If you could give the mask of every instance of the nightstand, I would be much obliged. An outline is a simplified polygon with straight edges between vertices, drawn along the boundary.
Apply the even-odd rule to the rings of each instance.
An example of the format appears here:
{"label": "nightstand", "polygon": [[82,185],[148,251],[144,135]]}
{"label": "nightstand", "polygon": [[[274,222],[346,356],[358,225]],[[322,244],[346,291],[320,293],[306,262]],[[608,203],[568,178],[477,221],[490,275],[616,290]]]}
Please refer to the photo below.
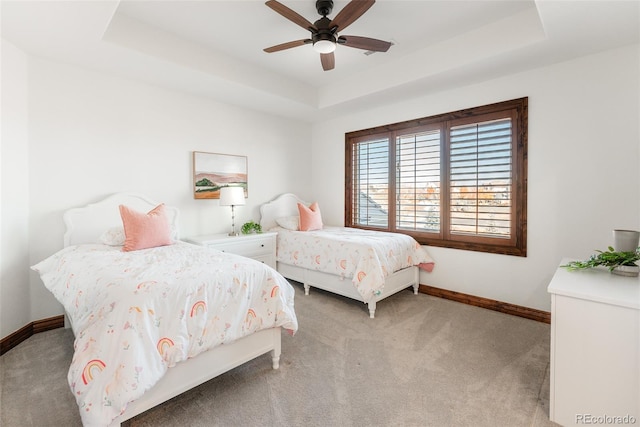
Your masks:
{"label": "nightstand", "polygon": [[265,233],[231,236],[225,234],[221,234],[198,236],[184,239],[188,242],[229,253],[240,255],[260,261],[275,269],[276,267],[276,232],[263,232]]}

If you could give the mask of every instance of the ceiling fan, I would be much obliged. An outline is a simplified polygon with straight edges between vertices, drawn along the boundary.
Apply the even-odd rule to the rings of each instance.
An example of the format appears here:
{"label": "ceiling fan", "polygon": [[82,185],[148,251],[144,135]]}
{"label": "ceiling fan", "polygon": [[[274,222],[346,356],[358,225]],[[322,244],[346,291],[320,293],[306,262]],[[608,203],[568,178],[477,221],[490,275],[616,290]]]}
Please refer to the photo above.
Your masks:
{"label": "ceiling fan", "polygon": [[265,4],[276,12],[298,25],[311,32],[311,38],[293,41],[265,48],[264,52],[271,53],[307,44],[313,44],[314,49],[320,54],[321,64],[325,71],[332,70],[335,66],[335,58],[334,53],[337,44],[370,51],[386,52],[393,43],[366,37],[338,35],[338,32],[343,30],[359,18],[374,4],[376,0],[351,0],[332,20],[327,17],[332,11],[334,2],[330,0],[316,0],[316,11],[323,17],[312,23],[286,6],[275,0],[268,0]]}

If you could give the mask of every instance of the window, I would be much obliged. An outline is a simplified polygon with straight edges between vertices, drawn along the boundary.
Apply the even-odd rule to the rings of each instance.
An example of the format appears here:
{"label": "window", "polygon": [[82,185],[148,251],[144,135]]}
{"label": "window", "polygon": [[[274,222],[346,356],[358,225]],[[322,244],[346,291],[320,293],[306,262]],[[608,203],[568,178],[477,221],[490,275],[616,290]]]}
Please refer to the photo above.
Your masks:
{"label": "window", "polygon": [[345,225],[352,227],[397,232],[411,235],[421,244],[521,256],[526,256],[527,129],[528,98],[522,98],[490,105],[354,132],[346,133],[346,202]]}

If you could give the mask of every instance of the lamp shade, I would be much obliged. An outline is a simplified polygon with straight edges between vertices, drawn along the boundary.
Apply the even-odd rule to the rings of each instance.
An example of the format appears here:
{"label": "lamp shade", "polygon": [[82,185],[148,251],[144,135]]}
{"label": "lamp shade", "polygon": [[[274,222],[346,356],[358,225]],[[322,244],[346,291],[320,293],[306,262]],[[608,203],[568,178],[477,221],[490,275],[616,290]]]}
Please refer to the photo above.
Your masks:
{"label": "lamp shade", "polygon": [[314,50],[319,53],[326,54],[333,52],[336,50],[336,46],[335,42],[328,40],[317,40],[313,45]]}
{"label": "lamp shade", "polygon": [[220,206],[236,206],[245,204],[244,189],[241,187],[222,187],[220,190],[220,197],[219,202]]}

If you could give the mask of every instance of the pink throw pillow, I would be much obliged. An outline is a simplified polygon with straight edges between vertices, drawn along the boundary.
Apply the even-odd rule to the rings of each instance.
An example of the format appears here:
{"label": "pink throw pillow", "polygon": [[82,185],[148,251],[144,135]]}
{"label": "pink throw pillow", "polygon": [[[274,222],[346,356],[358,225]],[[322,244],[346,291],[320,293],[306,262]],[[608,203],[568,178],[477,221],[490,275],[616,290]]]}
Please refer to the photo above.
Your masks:
{"label": "pink throw pillow", "polygon": [[297,204],[300,216],[300,222],[299,231],[306,231],[319,230],[323,228],[321,213],[317,202],[313,202],[309,207],[307,207],[300,203]]}
{"label": "pink throw pillow", "polygon": [[123,205],[119,206],[125,234],[125,239],[123,251],[131,251],[172,244],[171,233],[167,218],[165,213],[164,204],[160,204],[152,210],[145,214],[134,210]]}

